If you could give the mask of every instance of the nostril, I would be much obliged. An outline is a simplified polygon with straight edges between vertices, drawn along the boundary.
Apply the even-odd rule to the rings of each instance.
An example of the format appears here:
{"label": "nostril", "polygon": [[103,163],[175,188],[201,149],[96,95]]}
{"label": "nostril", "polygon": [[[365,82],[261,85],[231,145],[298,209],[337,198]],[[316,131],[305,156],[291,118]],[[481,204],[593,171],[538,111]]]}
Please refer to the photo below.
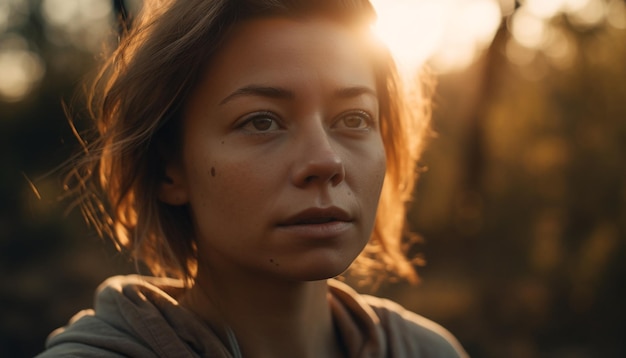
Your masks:
{"label": "nostril", "polygon": [[318,182],[321,185],[330,185],[334,186],[340,183],[343,179],[345,175],[342,161],[332,163],[328,162],[319,162],[315,163],[311,162],[302,164],[299,169],[294,174],[294,178],[297,185],[304,186],[311,185]]}
{"label": "nostril", "polygon": [[294,160],[292,168],[292,172],[294,184],[298,186],[317,185],[330,185],[334,186],[341,182],[345,174],[343,159],[335,149],[331,140],[324,131],[323,136],[311,136],[310,131],[306,140],[299,141],[297,150],[294,150]]}
{"label": "nostril", "polygon": [[342,164],[333,170],[322,171],[318,174],[313,174],[309,175],[304,178],[304,183],[309,184],[316,182],[326,183],[330,183],[332,186],[336,185],[342,181],[344,176],[344,169]]}

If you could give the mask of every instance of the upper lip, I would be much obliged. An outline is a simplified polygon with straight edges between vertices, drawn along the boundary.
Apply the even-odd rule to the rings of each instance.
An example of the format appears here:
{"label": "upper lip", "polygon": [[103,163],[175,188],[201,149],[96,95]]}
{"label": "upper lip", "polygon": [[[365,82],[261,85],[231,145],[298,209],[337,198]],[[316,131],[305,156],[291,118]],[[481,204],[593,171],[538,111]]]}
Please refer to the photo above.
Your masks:
{"label": "upper lip", "polygon": [[352,221],[352,218],[348,212],[340,208],[332,206],[334,207],[320,208],[315,207],[306,209],[282,221],[277,225],[282,226],[314,224],[319,224],[334,221],[341,221],[348,222]]}

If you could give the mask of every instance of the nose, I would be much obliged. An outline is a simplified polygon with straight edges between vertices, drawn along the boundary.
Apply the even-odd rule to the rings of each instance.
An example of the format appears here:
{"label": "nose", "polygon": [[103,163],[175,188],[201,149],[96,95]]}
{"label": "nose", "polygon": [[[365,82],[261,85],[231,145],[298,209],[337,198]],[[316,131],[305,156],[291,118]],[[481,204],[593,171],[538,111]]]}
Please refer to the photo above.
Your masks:
{"label": "nose", "polygon": [[342,182],[345,178],[345,169],[343,160],[334,147],[327,131],[321,126],[313,129],[309,128],[300,138],[295,139],[297,143],[297,150],[292,170],[292,180],[295,185],[299,187],[306,187],[312,185],[323,185],[328,184],[335,186]]}

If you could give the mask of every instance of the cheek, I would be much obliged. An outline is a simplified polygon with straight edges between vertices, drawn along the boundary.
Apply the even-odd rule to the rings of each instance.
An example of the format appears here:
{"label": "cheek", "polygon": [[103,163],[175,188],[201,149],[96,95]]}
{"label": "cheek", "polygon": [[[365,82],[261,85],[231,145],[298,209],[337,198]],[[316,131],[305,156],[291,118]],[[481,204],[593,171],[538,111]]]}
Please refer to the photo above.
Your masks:
{"label": "cheek", "polygon": [[205,230],[214,226],[223,226],[225,219],[229,222],[237,220],[242,217],[254,217],[254,213],[264,210],[263,203],[267,201],[267,197],[270,193],[272,183],[276,181],[268,171],[268,167],[260,164],[258,160],[251,161],[233,156],[223,155],[229,150],[218,150],[222,155],[207,155],[200,157],[190,158],[193,168],[189,173],[189,189],[191,208],[197,225]]}
{"label": "cheek", "polygon": [[[233,201],[224,200],[228,197],[238,193],[230,188],[239,186],[239,178],[244,176],[239,173],[237,169],[213,159],[204,159],[204,164],[198,164],[201,162],[196,162],[195,168],[189,172],[189,187],[191,207],[198,220],[204,220],[211,219],[206,216],[210,213],[212,215],[219,214],[220,210],[228,209],[228,204]],[[231,198],[236,201],[239,198]],[[197,216],[204,216],[202,219]]]}
{"label": "cheek", "polygon": [[382,189],[386,171],[386,157],[384,148],[381,143],[375,142],[369,145],[366,150],[359,152],[357,156],[348,158],[346,167],[347,179],[350,189],[354,194],[361,208],[362,213],[367,220],[373,222]]}
{"label": "cheek", "polygon": [[363,183],[362,184],[367,192],[369,198],[377,200],[381,190],[385,176],[386,170],[386,157],[384,148],[382,142],[380,142],[375,145],[372,145],[365,155],[367,159],[363,160],[355,161],[358,177],[360,177]]}
{"label": "cheek", "polygon": [[375,179],[378,185],[379,193],[382,187],[386,172],[387,166],[386,154],[383,146],[381,142],[380,148],[378,152],[374,167],[375,167],[374,171],[375,171],[374,179]]}
{"label": "cheek", "polygon": [[372,190],[369,196],[371,197],[373,202],[372,204],[374,212],[377,209],[384,182],[386,171],[386,156],[384,150],[381,150],[377,158],[373,162],[373,166],[371,178],[371,185]]}
{"label": "cheek", "polygon": [[209,247],[213,248],[225,246],[238,246],[238,240],[222,240],[222,238],[241,237],[243,228],[240,217],[244,215],[249,215],[242,203],[248,203],[243,190],[234,190],[234,188],[242,188],[243,183],[240,178],[245,177],[237,168],[220,162],[214,159],[207,165],[190,172],[193,178],[190,182],[190,204],[198,248],[203,252]]}

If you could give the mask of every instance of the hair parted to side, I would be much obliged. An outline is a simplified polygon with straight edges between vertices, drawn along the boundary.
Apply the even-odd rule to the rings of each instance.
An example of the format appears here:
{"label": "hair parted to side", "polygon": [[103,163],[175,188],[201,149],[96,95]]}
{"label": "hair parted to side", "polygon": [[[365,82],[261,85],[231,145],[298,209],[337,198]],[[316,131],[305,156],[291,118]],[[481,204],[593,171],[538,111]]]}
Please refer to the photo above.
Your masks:
{"label": "hair parted to side", "polygon": [[[145,0],[141,14],[115,50],[103,65],[89,94],[88,105],[97,130],[95,137],[84,140],[84,153],[65,180],[71,194],[78,194],[83,214],[102,236],[110,236],[119,249],[128,250],[134,259],[145,264],[155,275],[179,278],[192,285],[196,270],[196,248],[190,213],[188,206],[170,206],[158,200],[158,186],[165,180],[164,163],[180,151],[180,125],[183,109],[204,68],[227,38],[230,28],[247,19],[272,16],[302,17],[319,16],[335,20],[357,29],[368,30],[376,15],[368,0]],[[415,269],[403,252],[406,207],[411,198],[417,175],[416,165],[428,126],[427,100],[408,104],[393,61],[387,50],[381,47],[375,57],[380,107],[381,131],[387,158],[387,169],[373,234],[365,250],[350,269],[362,277],[372,277],[371,273],[391,273],[412,281],[416,279]]]}

